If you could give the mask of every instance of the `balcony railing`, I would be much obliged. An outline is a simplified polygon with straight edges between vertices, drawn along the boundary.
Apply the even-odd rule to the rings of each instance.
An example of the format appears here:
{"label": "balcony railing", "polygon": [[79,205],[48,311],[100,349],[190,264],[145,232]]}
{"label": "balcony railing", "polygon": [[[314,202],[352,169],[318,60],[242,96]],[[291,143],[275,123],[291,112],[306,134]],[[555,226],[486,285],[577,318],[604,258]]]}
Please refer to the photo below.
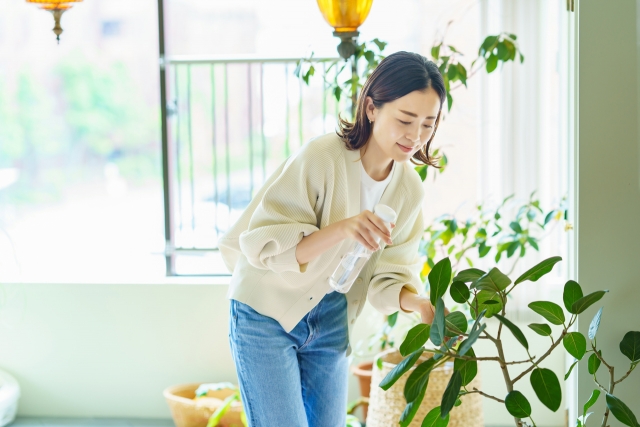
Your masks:
{"label": "balcony railing", "polygon": [[289,57],[277,58],[237,57],[173,57],[166,60],[167,108],[163,118],[167,125],[167,159],[164,176],[168,183],[165,189],[165,229],[169,231],[166,248],[168,275],[228,275],[217,251],[217,238],[238,218],[253,196],[276,167],[310,138],[335,129],[339,112],[346,110],[346,100],[337,101],[329,91],[323,77],[328,71],[333,74],[338,67],[329,68],[339,58],[315,58],[321,63],[308,86],[293,74],[299,58]]}

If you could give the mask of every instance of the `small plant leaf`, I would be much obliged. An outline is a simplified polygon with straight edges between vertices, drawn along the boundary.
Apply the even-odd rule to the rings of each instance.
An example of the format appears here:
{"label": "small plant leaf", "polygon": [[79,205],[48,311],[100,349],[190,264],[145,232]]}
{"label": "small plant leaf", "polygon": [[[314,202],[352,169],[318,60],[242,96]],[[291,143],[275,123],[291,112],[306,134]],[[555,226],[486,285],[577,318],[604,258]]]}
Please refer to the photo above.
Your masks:
{"label": "small plant leaf", "polygon": [[458,354],[462,356],[466,354],[470,350],[486,327],[486,324],[482,324],[478,329],[472,329],[472,331],[469,335],[467,339],[462,343],[458,349]]}
{"label": "small plant leaf", "polygon": [[445,295],[451,279],[452,272],[450,259],[446,257],[437,263],[429,273],[428,278],[430,289],[430,301],[435,306],[437,300]]}
{"label": "small plant leaf", "polygon": [[387,322],[390,327],[394,327],[397,321],[398,316],[398,312],[395,312],[387,317]]}
{"label": "small plant leaf", "polygon": [[505,406],[508,412],[513,416],[517,418],[523,418],[531,416],[531,406],[529,402],[523,394],[519,391],[513,390],[506,396],[505,401]]}
{"label": "small plant leaf", "polygon": [[527,280],[534,282],[543,276],[551,271],[556,263],[562,260],[562,257],[556,256],[544,260],[525,272],[515,281],[515,285]]}
{"label": "small plant leaf", "polygon": [[585,416],[589,408],[590,408],[595,404],[601,393],[602,392],[598,389],[594,389],[591,396],[589,399],[585,404],[583,408],[583,417]]}
{"label": "small plant leaf", "polygon": [[427,341],[429,339],[431,326],[428,324],[422,324],[422,323],[415,326],[409,330],[406,337],[401,345],[399,349],[401,355],[404,357],[414,352],[424,345]]}
{"label": "small plant leaf", "polygon": [[595,339],[601,320],[602,313],[603,311],[603,307],[601,307],[593,318],[588,331],[588,336],[591,340]]}
{"label": "small plant leaf", "polygon": [[414,369],[407,379],[404,389],[404,395],[408,403],[414,401],[423,391],[427,387],[430,374],[436,362],[433,358],[430,358],[423,362]]}
{"label": "small plant leaf", "polygon": [[444,418],[441,417],[440,405],[430,410],[424,419],[420,427],[447,427],[449,420],[449,414]]}
{"label": "small plant leaf", "polygon": [[528,350],[528,342],[525,336],[519,327],[518,327],[508,319],[498,314],[494,316],[499,319],[501,323],[505,325],[512,333],[519,342]]}
{"label": "small plant leaf", "polygon": [[532,387],[538,398],[546,407],[555,412],[559,409],[562,398],[562,394],[560,384],[558,379],[554,372],[545,368],[536,368],[531,372],[530,379]]}
{"label": "small plant leaf", "polygon": [[459,335],[463,334],[467,332],[468,324],[467,320],[464,314],[458,311],[455,311],[445,316],[445,322],[446,330],[445,335],[450,337]]}
{"label": "small plant leaf", "polygon": [[462,383],[462,379],[460,371],[454,371],[454,372],[446,387],[442,397],[441,406],[441,418],[448,416],[449,412],[453,408],[456,401],[461,388]]}
{"label": "small plant leaf", "polygon": [[434,319],[430,331],[430,338],[433,344],[437,346],[441,345],[445,336],[445,325],[444,304],[443,299],[439,297],[435,305],[436,309]]}
{"label": "small plant leaf", "polygon": [[563,294],[563,299],[564,305],[568,312],[571,312],[572,306],[576,301],[583,297],[583,293],[581,288],[579,284],[572,280],[570,280],[565,283]]}
{"label": "small plant leaf", "polygon": [[420,357],[425,350],[421,348],[416,351],[407,357],[390,371],[380,383],[379,385],[382,389],[387,390],[405,373],[412,367]]}
{"label": "small plant leaf", "polygon": [[542,316],[551,323],[557,325],[562,325],[565,320],[564,312],[560,306],[552,302],[544,301],[537,301],[529,304],[528,306],[535,312]]}
{"label": "small plant leaf", "polygon": [[467,283],[468,282],[472,282],[482,277],[485,273],[484,271],[476,268],[465,269],[461,271],[454,277],[453,282],[458,281]]}
{"label": "small plant leaf", "polygon": [[[597,371],[601,365],[601,361],[595,353],[593,353],[589,356],[588,361],[588,370],[589,374],[594,375]],[[601,351],[598,351],[598,353],[601,357]]]}
{"label": "small plant leaf", "polygon": [[[466,386],[474,379],[477,374],[478,370],[478,366],[476,360],[468,360],[457,358],[455,358],[454,363],[454,370],[461,373],[462,382],[462,386]],[[465,355],[471,357],[475,357],[475,352],[474,354],[473,348],[469,348]],[[464,344],[464,340],[461,344]]]}
{"label": "small plant leaf", "polygon": [[548,324],[540,323],[533,323],[528,325],[528,327],[538,334],[542,336],[550,336],[552,332],[551,328]]}
{"label": "small plant leaf", "polygon": [[507,288],[510,283],[511,285],[511,280],[498,269],[494,267],[487,273],[475,281],[475,289],[493,291],[497,293]]}
{"label": "small plant leaf", "polygon": [[[486,290],[482,290],[476,295],[472,301],[472,307],[476,307],[477,304],[478,311],[486,310],[485,316],[488,318],[492,317],[495,314],[501,312],[503,304],[500,294],[493,291]],[[472,309],[472,318],[475,313],[474,309]],[[487,301],[496,301],[491,303],[487,303]]]}
{"label": "small plant leaf", "polygon": [[607,393],[606,396],[606,405],[617,420],[626,425],[632,427],[638,427],[638,422],[635,416],[631,410],[626,404],[616,397],[612,395]]}
{"label": "small plant leaf", "polygon": [[636,331],[628,331],[625,335],[620,343],[619,347],[622,354],[629,358],[631,362],[636,362],[640,360],[640,332]]}
{"label": "small plant leaf", "polygon": [[581,298],[573,304],[570,312],[573,314],[580,314],[593,304],[602,298],[608,291],[597,291],[590,294]]}
{"label": "small plant leaf", "polygon": [[578,360],[575,360],[572,364],[567,372],[564,377],[565,382],[569,377],[573,369],[576,365],[578,362]]}
{"label": "small plant leaf", "polygon": [[407,404],[400,418],[400,427],[408,427],[411,423],[417,412],[424,398],[426,391],[426,387],[417,398],[413,401]]}
{"label": "small plant leaf", "polygon": [[468,288],[464,282],[460,281],[454,281],[450,288],[450,295],[454,301],[460,304],[466,303],[470,297],[470,292]]}
{"label": "small plant leaf", "polygon": [[569,332],[563,339],[563,345],[569,354],[575,357],[576,359],[581,360],[584,355],[586,351],[586,340],[583,334],[579,332]]}

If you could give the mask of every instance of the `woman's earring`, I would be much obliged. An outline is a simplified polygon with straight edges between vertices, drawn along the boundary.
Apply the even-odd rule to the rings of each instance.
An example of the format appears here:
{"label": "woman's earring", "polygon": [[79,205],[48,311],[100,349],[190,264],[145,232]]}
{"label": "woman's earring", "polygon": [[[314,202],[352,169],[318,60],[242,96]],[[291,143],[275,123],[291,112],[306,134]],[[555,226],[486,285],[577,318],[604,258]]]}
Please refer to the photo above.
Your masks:
{"label": "woman's earring", "polygon": [[370,119],[369,118],[369,123],[372,124],[372,120]]}

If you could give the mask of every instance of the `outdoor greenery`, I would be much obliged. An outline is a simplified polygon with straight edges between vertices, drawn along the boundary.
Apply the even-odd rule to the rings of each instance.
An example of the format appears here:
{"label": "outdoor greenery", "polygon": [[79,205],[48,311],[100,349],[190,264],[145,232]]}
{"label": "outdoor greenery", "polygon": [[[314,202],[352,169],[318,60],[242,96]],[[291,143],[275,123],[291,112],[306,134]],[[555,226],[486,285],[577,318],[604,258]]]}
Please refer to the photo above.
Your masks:
{"label": "outdoor greenery", "polygon": [[[627,332],[620,344],[620,350],[631,361],[628,373],[614,381],[613,368],[606,363],[597,349],[595,340],[601,317],[602,309],[594,317],[588,333],[592,348],[587,350],[587,341],[582,333],[571,331],[579,316],[604,296],[608,291],[602,290],[585,295],[577,282],[570,280],[565,284],[563,295],[563,307],[551,301],[532,301],[528,307],[547,321],[528,324],[529,328],[538,335],[550,338],[549,348],[533,348],[520,328],[506,317],[507,296],[519,285],[537,281],[552,270],[561,257],[551,257],[530,268],[514,281],[495,267],[486,272],[473,268],[463,270],[454,275],[450,258],[446,257],[437,262],[428,275],[431,302],[436,308],[433,324],[419,324],[411,329],[398,349],[405,358],[378,385],[386,391],[416,364],[425,352],[433,354],[424,361],[420,362],[408,377],[404,390],[407,405],[400,419],[400,426],[407,427],[415,416],[425,394],[431,371],[449,361],[454,361],[454,372],[442,396],[441,404],[430,412],[423,421],[423,426],[446,427],[451,409],[461,403],[459,397],[475,393],[504,404],[506,409],[514,418],[516,427],[528,425],[527,419],[535,426],[529,399],[518,388],[518,382],[528,377],[536,396],[544,406],[555,412],[559,409],[562,398],[560,383],[556,373],[539,365],[561,344],[576,361],[563,378],[568,378],[576,364],[589,352],[588,369],[601,390],[605,391],[607,408],[601,426],[607,427],[607,418],[610,412],[621,422],[631,427],[638,427],[638,422],[629,408],[613,394],[615,385],[629,376],[640,361],[640,332]],[[493,396],[475,388],[468,390],[467,385],[476,377],[480,360],[498,363],[502,371],[506,390],[503,396]],[[505,354],[503,331],[506,327],[526,351],[529,358],[523,360],[514,360]],[[444,296],[447,292],[459,304],[467,305],[471,316],[469,321],[462,311],[454,311],[445,316]],[[479,339],[486,339],[495,346],[495,356],[478,357],[472,348]],[[599,385],[595,374],[601,362],[609,369],[611,378],[609,389]],[[600,393],[597,389],[584,407],[584,413],[578,421],[580,427],[585,426],[588,410],[598,398]],[[489,333],[483,320],[494,316],[499,322],[497,333]],[[508,369],[514,365],[529,365],[516,376]]]}

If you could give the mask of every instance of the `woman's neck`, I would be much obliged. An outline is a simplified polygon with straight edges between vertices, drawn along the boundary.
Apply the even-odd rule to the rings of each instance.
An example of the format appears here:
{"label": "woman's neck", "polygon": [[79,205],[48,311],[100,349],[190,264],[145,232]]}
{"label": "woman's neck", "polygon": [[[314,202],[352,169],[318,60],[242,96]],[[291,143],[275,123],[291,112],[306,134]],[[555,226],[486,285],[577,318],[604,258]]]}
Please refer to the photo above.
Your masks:
{"label": "woman's neck", "polygon": [[387,178],[393,167],[393,160],[384,155],[380,149],[370,140],[366,145],[360,148],[360,153],[362,165],[369,176],[376,181],[381,181]]}

